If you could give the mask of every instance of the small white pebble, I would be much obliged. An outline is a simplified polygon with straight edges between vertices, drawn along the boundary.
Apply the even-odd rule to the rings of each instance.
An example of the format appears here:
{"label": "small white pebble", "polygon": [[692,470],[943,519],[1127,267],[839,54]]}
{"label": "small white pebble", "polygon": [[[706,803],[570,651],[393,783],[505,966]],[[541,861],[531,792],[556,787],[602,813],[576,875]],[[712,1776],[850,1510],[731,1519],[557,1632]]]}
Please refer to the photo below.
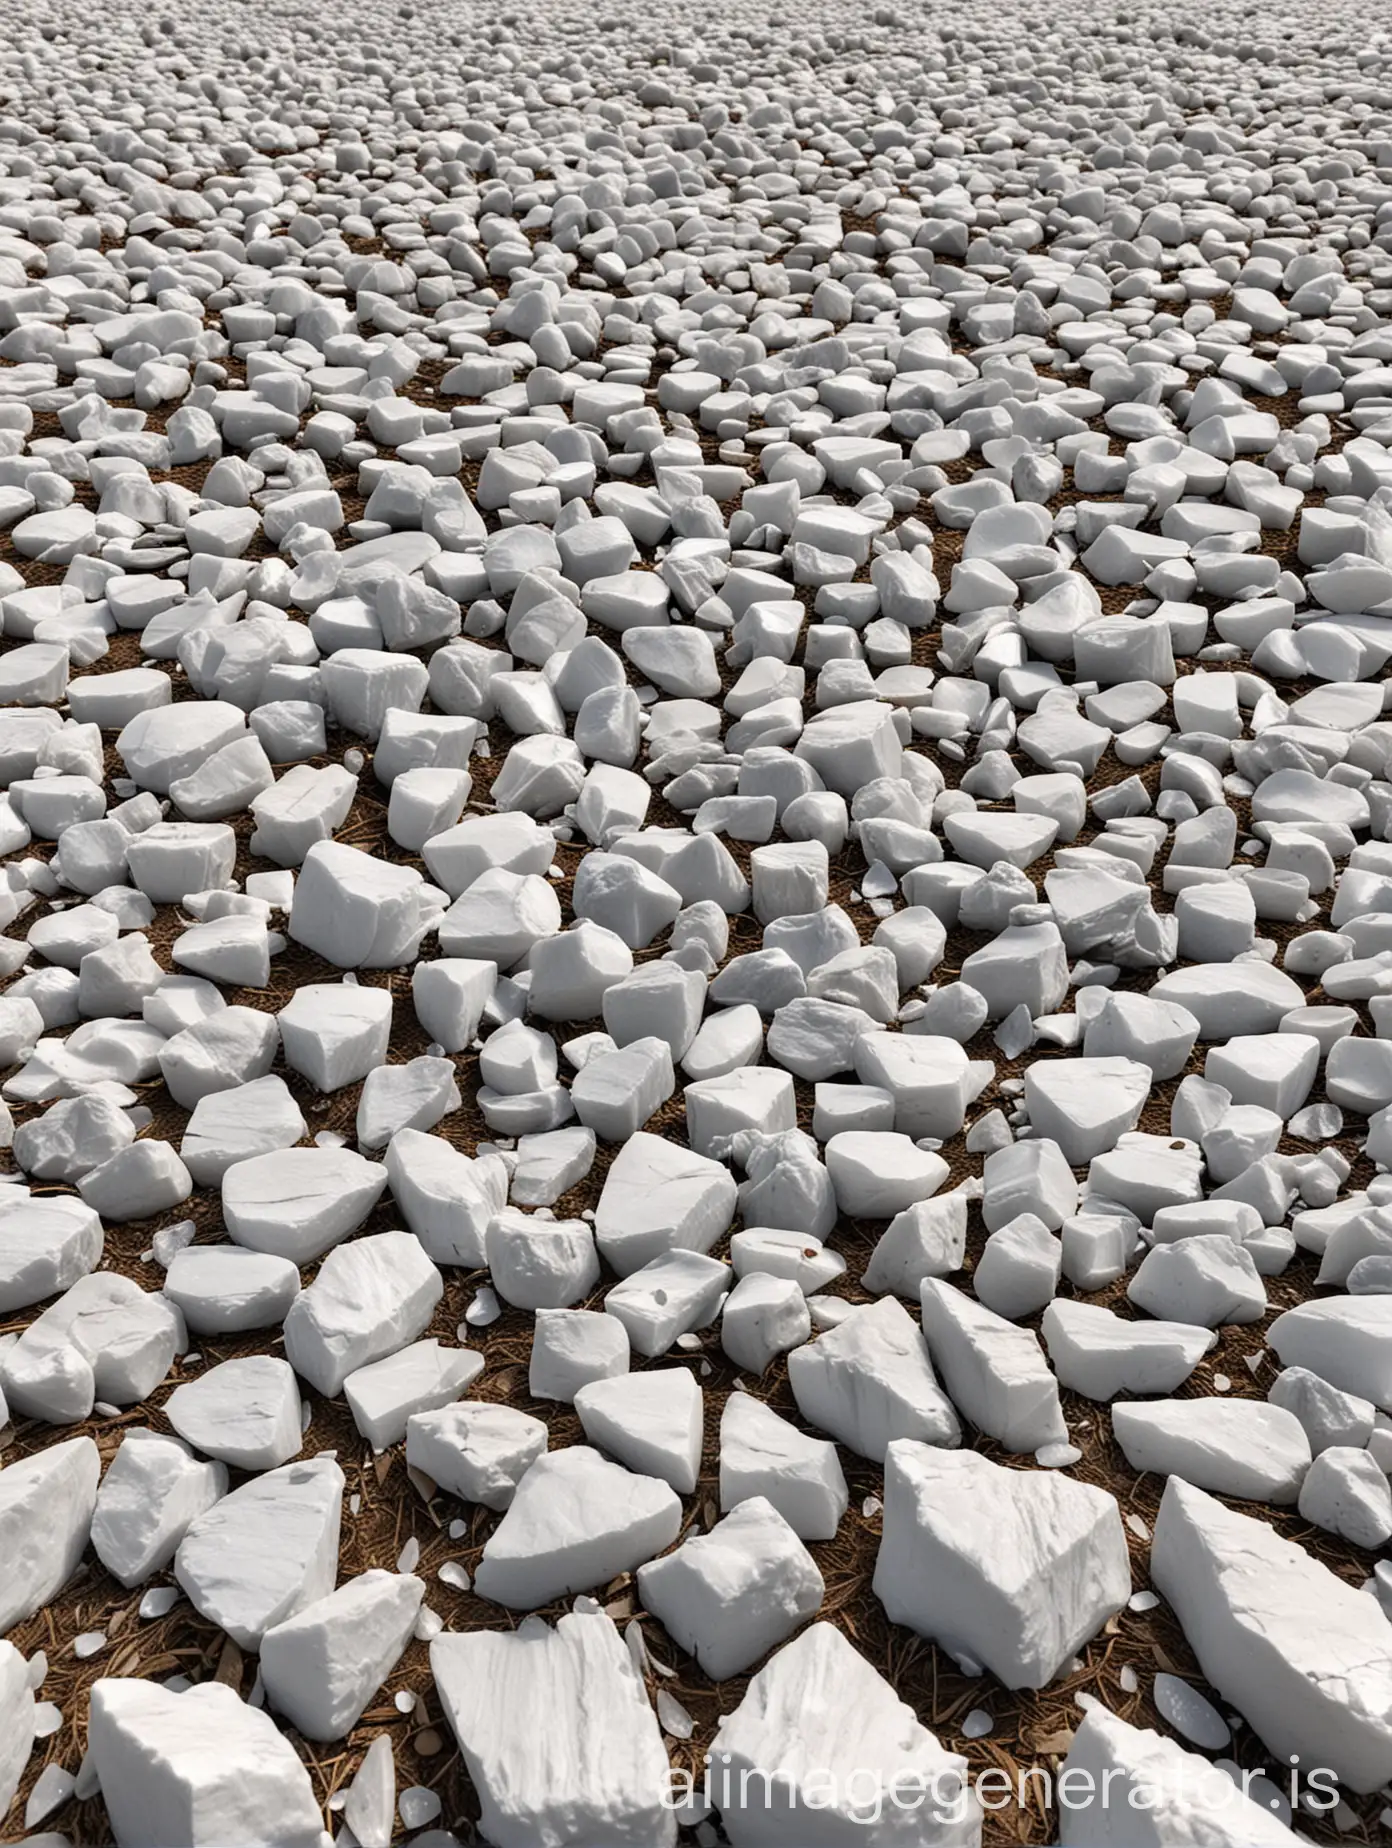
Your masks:
{"label": "small white pebble", "polygon": [[985,1709],[975,1708],[969,1712],[962,1724],[961,1732],[964,1738],[973,1739],[984,1737],[994,1729],[994,1719]]}
{"label": "small white pebble", "polygon": [[1157,1594],[1149,1590],[1142,1590],[1133,1594],[1128,1600],[1128,1609],[1135,1614],[1143,1614],[1158,1607],[1160,1600]]}
{"label": "small white pebble", "polygon": [[502,1311],[498,1298],[491,1287],[483,1286],[478,1291],[465,1313],[466,1323],[472,1328],[489,1326],[500,1318]]}
{"label": "small white pebble", "polygon": [[63,1722],[62,1710],[52,1702],[41,1702],[36,1704],[34,1711],[35,1734],[36,1738],[47,1738],[59,1730]]}
{"label": "small white pebble", "polygon": [[446,1561],[439,1569],[437,1575],[442,1582],[462,1592],[469,1592],[472,1584],[471,1576],[465,1568],[456,1561]]}
{"label": "small white pebble", "polygon": [[1128,1665],[1119,1670],[1119,1683],[1124,1692],[1131,1694],[1137,1693],[1139,1686],[1139,1678],[1135,1669]]}
{"label": "small white pebble", "polygon": [[74,1653],[79,1659],[87,1659],[99,1653],[107,1644],[107,1637],[103,1631],[81,1633],[75,1640],[73,1645]]}
{"label": "small white pebble", "polygon": [[396,1567],[397,1571],[404,1574],[413,1572],[419,1561],[421,1549],[418,1539],[413,1535],[407,1540],[398,1557]]}
{"label": "small white pebble", "polygon": [[398,1712],[404,1715],[413,1712],[417,1703],[417,1696],[409,1690],[400,1690],[394,1696],[394,1704]]}
{"label": "small white pebble", "polygon": [[664,1731],[671,1737],[684,1740],[692,1736],[695,1729],[694,1721],[682,1704],[666,1690],[658,1690],[656,1701],[657,1716]]}
{"label": "small white pebble", "polygon": [[150,1620],[165,1616],[179,1601],[181,1594],[177,1587],[161,1586],[151,1588],[142,1597],[139,1607],[139,1614],[142,1619]]}
{"label": "small white pebble", "polygon": [[441,1813],[442,1805],[440,1797],[433,1791],[423,1786],[412,1786],[401,1792],[398,1804],[398,1811],[403,1825],[409,1829],[422,1828],[435,1820]]}

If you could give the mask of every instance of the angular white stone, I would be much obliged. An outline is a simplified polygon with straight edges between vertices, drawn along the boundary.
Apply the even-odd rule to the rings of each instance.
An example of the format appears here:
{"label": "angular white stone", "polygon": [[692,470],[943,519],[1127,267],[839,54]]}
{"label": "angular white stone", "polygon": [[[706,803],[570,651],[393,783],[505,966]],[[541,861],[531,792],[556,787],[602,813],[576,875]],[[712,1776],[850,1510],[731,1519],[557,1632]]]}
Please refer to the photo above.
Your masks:
{"label": "angular white stone", "polygon": [[345,1377],[343,1390],[359,1433],[379,1451],[403,1439],[411,1416],[450,1404],[461,1395],[484,1368],[484,1355],[467,1348],[443,1348],[437,1340],[418,1341],[383,1359],[357,1369]]}
{"label": "angular white stone", "polygon": [[474,1580],[478,1595],[514,1610],[534,1610],[563,1595],[593,1588],[657,1555],[675,1540],[681,1524],[681,1502],[666,1483],[619,1468],[586,1446],[575,1446],[541,1456],[524,1475],[503,1520],[488,1540]]}
{"label": "angular white stone", "polygon": [[279,1467],[300,1453],[302,1438],[299,1386],[292,1368],[283,1360],[268,1354],[224,1361],[176,1388],[165,1404],[165,1413],[178,1435],[204,1455],[241,1470],[258,1471]]}
{"label": "angular white stone", "polygon": [[581,1385],[572,1397],[587,1441],[637,1473],[659,1478],[680,1494],[692,1494],[698,1480],[704,1431],[702,1389],[684,1366],[620,1374]]}
{"label": "angular white stone", "polygon": [[286,1357],[301,1377],[327,1397],[338,1395],[348,1374],[409,1344],[423,1332],[444,1290],[441,1275],[412,1234],[388,1231],[335,1247],[324,1260],[313,1283],[297,1297],[287,1313],[283,1329]]}
{"label": "angular white stone", "polygon": [[298,1264],[312,1263],[363,1223],[387,1185],[387,1170],[344,1148],[296,1148],[253,1158],[229,1167],[222,1179],[222,1212],[229,1237],[243,1246],[287,1258]]}
{"label": "angular white stone", "polygon": [[595,1237],[601,1257],[621,1278],[626,1276],[674,1248],[706,1253],[729,1228],[735,1212],[736,1185],[726,1166],[668,1140],[639,1130],[626,1141],[607,1172],[595,1212]]}
{"label": "angular white stone", "polygon": [[322,1454],[260,1475],[230,1493],[194,1521],[177,1548],[174,1575],[200,1614],[224,1630],[244,1649],[256,1649],[265,1631],[331,1591],[336,1577],[344,1475],[334,1458]]}
{"label": "angular white stone", "polygon": [[873,1586],[889,1617],[940,1643],[951,1655],[983,1663],[1009,1688],[1042,1688],[1123,1607],[1132,1589],[1126,1537],[1115,1496],[1054,1471],[1009,1470],[970,1450],[947,1452],[900,1440],[887,1452],[883,1530]]}
{"label": "angular white stone", "polygon": [[0,1633],[6,1633],[46,1604],[74,1573],[88,1540],[97,1495],[100,1461],[96,1445],[85,1435],[60,1442],[0,1469],[0,1555],[7,1563],[0,1581]]}
{"label": "angular white stone", "polygon": [[[528,1618],[513,1632],[481,1631],[435,1638],[429,1658],[439,1698],[480,1801],[483,1831],[496,1848],[576,1848],[587,1842],[622,1848],[674,1848],[677,1837],[665,1748],[646,1690],[612,1621],[600,1612],[576,1612],[561,1618],[554,1630],[537,1618]],[[534,1724],[541,1710],[549,1716],[544,1730]]]}
{"label": "angular white stone", "polygon": [[749,1393],[730,1393],[721,1416],[719,1472],[721,1507],[725,1513],[751,1497],[767,1499],[802,1540],[832,1540],[848,1504],[848,1489],[834,1443],[808,1436]]}
{"label": "angular white stone", "polygon": [[792,1352],[788,1361],[789,1379],[800,1414],[806,1421],[872,1461],[881,1462],[891,1441],[907,1437],[952,1447],[960,1441],[960,1428],[953,1406],[937,1382],[922,1335],[897,1299],[886,1297],[874,1304],[853,1310],[838,1326]]}
{"label": "angular white stone", "polygon": [[977,1429],[1017,1454],[1032,1453],[1045,1445],[1068,1441],[1056,1381],[1050,1372],[1037,1337],[1031,1331],[1004,1320],[944,1280],[925,1278],[921,1286],[921,1318],[928,1349],[954,1405]]}
{"label": "angular white stone", "polygon": [[327,1742],[346,1737],[397,1664],[411,1638],[425,1589],[423,1581],[413,1575],[370,1569],[265,1631],[260,1643],[260,1670],[269,1703],[307,1738]]}
{"label": "angular white stone", "polygon": [[1155,1526],[1151,1557],[1151,1581],[1174,1609],[1208,1682],[1245,1717],[1271,1753],[1326,1768],[1356,1792],[1370,1792],[1392,1776],[1392,1625],[1374,1601],[1262,1521],[1229,1509],[1203,1491],[1172,1477],[1167,1484]]}
{"label": "angular white stone", "polygon": [[1132,1469],[1176,1476],[1203,1489],[1234,1499],[1262,1500],[1277,1505],[1294,1503],[1311,1460],[1308,1440],[1297,1418],[1280,1408],[1260,1401],[1203,1398],[1112,1406],[1113,1434]]}
{"label": "angular white stone", "polygon": [[406,1454],[408,1463],[428,1476],[440,1488],[466,1501],[477,1503],[500,1512],[510,1506],[521,1478],[547,1447],[548,1431],[544,1422],[509,1406],[461,1401],[411,1415],[406,1425]]}
{"label": "angular white stone", "polygon": [[1189,1323],[1126,1319],[1101,1306],[1069,1299],[1055,1299],[1044,1311],[1041,1330],[1052,1366],[1062,1387],[1098,1401],[1110,1401],[1119,1393],[1167,1395],[1183,1384],[1203,1357],[1217,1345],[1217,1334]]}
{"label": "angular white stone", "polygon": [[197,1461],[184,1443],[138,1426],[128,1430],[99,1487],[91,1527],[91,1541],[99,1559],[121,1584],[133,1588],[168,1565],[192,1521],[212,1507],[227,1491],[227,1469],[222,1463]]}
{"label": "angular white stone", "polygon": [[214,1680],[176,1694],[148,1680],[106,1677],[93,1684],[87,1746],[118,1848],[222,1848],[233,1841],[251,1848],[326,1848],[329,1842],[306,1768],[267,1714],[244,1703],[233,1689]]}

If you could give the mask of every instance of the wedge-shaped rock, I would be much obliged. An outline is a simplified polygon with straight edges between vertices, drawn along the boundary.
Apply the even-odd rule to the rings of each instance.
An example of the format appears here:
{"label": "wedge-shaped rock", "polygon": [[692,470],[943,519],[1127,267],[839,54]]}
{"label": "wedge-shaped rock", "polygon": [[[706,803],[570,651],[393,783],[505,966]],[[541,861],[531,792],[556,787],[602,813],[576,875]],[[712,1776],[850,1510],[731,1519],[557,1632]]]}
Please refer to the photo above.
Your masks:
{"label": "wedge-shaped rock", "polygon": [[97,1496],[100,1460],[95,1443],[89,1437],[76,1437],[51,1446],[0,1470],[0,1558],[6,1563],[0,1577],[0,1635],[43,1607],[57,1593],[76,1569],[88,1540]]}
{"label": "wedge-shaped rock", "polygon": [[328,1398],[338,1395],[348,1374],[405,1346],[423,1333],[444,1290],[441,1275],[412,1234],[388,1231],[338,1246],[326,1257],[313,1283],[294,1300],[284,1322],[285,1355],[299,1375]]}
{"label": "wedge-shaped rock", "polygon": [[269,1703],[309,1740],[330,1741],[346,1737],[394,1668],[412,1635],[426,1586],[414,1575],[369,1569],[265,1632],[260,1644],[260,1668]]}
{"label": "wedge-shaped rock", "polygon": [[997,1465],[974,1451],[945,1452],[910,1442],[896,1442],[887,1453],[883,1534],[872,1584],[889,1617],[940,1643],[951,1655],[986,1665],[1009,1688],[1043,1688],[1125,1602],[1132,1588],[1126,1538],[1116,1500],[1110,1493],[1053,1471],[1020,1471]]}
{"label": "wedge-shaped rock", "polygon": [[128,1587],[137,1586],[170,1563],[190,1524],[227,1493],[227,1468],[221,1463],[196,1460],[182,1441],[139,1427],[128,1430],[99,1487],[91,1527],[91,1541],[99,1559],[119,1582]]}
{"label": "wedge-shaped rock", "polygon": [[293,1148],[255,1157],[229,1167],[222,1179],[222,1214],[229,1237],[238,1244],[305,1264],[313,1262],[359,1227],[379,1200],[388,1180],[386,1169],[345,1148]]}
{"label": "wedge-shaped rock", "polygon": [[497,1156],[468,1157],[438,1136],[408,1128],[397,1131],[388,1146],[384,1165],[394,1198],[407,1225],[434,1262],[476,1270],[485,1266],[487,1225],[508,1203],[508,1170]]}
{"label": "wedge-shaped rock", "polygon": [[659,1619],[669,1634],[716,1682],[740,1673],[788,1636],[820,1608],[825,1588],[822,1576],[795,1532],[769,1502],[757,1497],[743,1502],[706,1534],[696,1534],[671,1553],[638,1569],[638,1591],[645,1608]]}
{"label": "wedge-shaped rock", "polygon": [[1345,1392],[1367,1400],[1385,1410],[1392,1410],[1392,1295],[1337,1296],[1304,1303],[1276,1318],[1266,1337],[1285,1367],[1301,1366]]}
{"label": "wedge-shaped rock", "polygon": [[1120,1392],[1147,1395],[1168,1395],[1178,1389],[1217,1342],[1216,1334],[1193,1324],[1124,1318],[1099,1305],[1058,1298],[1043,1311],[1042,1331],[1050,1362],[1061,1386],[1096,1401],[1110,1401]]}
{"label": "wedge-shaped rock", "polygon": [[608,1171],[595,1213],[595,1236],[601,1256],[621,1278],[629,1275],[674,1248],[707,1253],[733,1222],[737,1186],[727,1167],[665,1138],[640,1131],[626,1141]]}
{"label": "wedge-shaped rock", "polygon": [[293,1147],[307,1132],[307,1123],[281,1077],[271,1074],[252,1083],[202,1097],[194,1108],[180,1146],[180,1156],[197,1186],[216,1186],[234,1163]]}
{"label": "wedge-shaped rock", "polygon": [[406,1434],[411,1416],[453,1403],[484,1368],[484,1356],[469,1348],[443,1348],[437,1340],[418,1341],[385,1358],[355,1370],[345,1378],[343,1390],[359,1433],[379,1451],[401,1440]]}
{"label": "wedge-shaped rock", "polygon": [[292,1368],[274,1355],[255,1355],[223,1362],[176,1388],[164,1406],[165,1413],[178,1435],[206,1456],[238,1469],[253,1472],[279,1467],[300,1453],[302,1438],[299,1386]]}
{"label": "wedge-shaped rock", "polygon": [[199,1612],[226,1632],[243,1648],[255,1650],[265,1631],[331,1591],[336,1577],[344,1476],[334,1458],[322,1455],[260,1475],[227,1495],[193,1523],[176,1551],[174,1576]]}
{"label": "wedge-shaped rock", "polygon": [[448,1493],[501,1512],[511,1505],[520,1479],[547,1448],[548,1430],[544,1422],[507,1405],[462,1401],[411,1416],[406,1427],[406,1460]]}
{"label": "wedge-shaped rock", "polygon": [[1135,1129],[1150,1092],[1152,1077],[1149,1067],[1127,1058],[1067,1058],[1035,1061],[1025,1071],[1025,1104],[1034,1133],[1057,1142],[1069,1166],[1078,1167],[1115,1148],[1120,1136]]}
{"label": "wedge-shaped rock", "polygon": [[96,1268],[103,1251],[103,1231],[98,1213],[71,1195],[33,1198],[16,1188],[13,1198],[0,1199],[0,1314],[9,1315],[65,1290]]}
{"label": "wedge-shaped rock", "polygon": [[1155,1526],[1150,1565],[1152,1583],[1172,1607],[1207,1679],[1244,1717],[1279,1761],[1326,1768],[1356,1792],[1369,1793],[1392,1777],[1392,1626],[1377,1601],[1344,1580],[1297,1545],[1282,1538],[1266,1521],[1233,1511],[1198,1488],[1170,1477]]}
{"label": "wedge-shaped rock", "polygon": [[1175,1476],[1206,1490],[1232,1498],[1290,1504],[1296,1501],[1311,1460],[1309,1440],[1295,1415],[1259,1400],[1203,1398],[1113,1406],[1113,1435],[1133,1469]]}
{"label": "wedge-shaped rock", "polygon": [[832,1540],[850,1499],[835,1444],[807,1435],[749,1393],[732,1392],[725,1402],[720,1427],[719,1480],[721,1508],[726,1513],[752,1497],[767,1500],[802,1540]]}
{"label": "wedge-shaped rock", "polygon": [[[818,1848],[980,1848],[982,1810],[968,1784],[966,1759],[946,1751],[878,1672],[831,1623],[819,1621],[777,1652],[752,1680],[739,1706],[722,1720],[711,1745],[711,1796],[733,1848],[779,1848],[816,1842]],[[902,1799],[909,1792],[922,1799],[909,1815]]]}
{"label": "wedge-shaped rock", "polygon": [[926,1278],[921,1285],[921,1319],[928,1350],[954,1406],[983,1434],[996,1439],[1012,1452],[1024,1454],[1068,1438],[1055,1381],[1034,1332],[1003,1319],[942,1279]]}
{"label": "wedge-shaped rock", "polygon": [[430,1663],[437,1690],[480,1803],[482,1833],[498,1848],[673,1848],[677,1838],[666,1749],[646,1690],[612,1621],[600,1612],[578,1612],[562,1617],[554,1630],[539,1618],[526,1618],[516,1631],[441,1635],[431,1644]]}
{"label": "wedge-shaped rock", "polygon": [[92,1686],[87,1747],[118,1848],[224,1848],[234,1841],[241,1848],[327,1848],[327,1837],[307,1769],[267,1714],[244,1703],[233,1689],[216,1680],[175,1693],[153,1682],[134,1678],[103,1678]]}
{"label": "wedge-shaped rock", "polygon": [[890,1296],[852,1311],[835,1328],[789,1354],[789,1379],[800,1414],[806,1421],[873,1462],[883,1462],[889,1443],[900,1438],[915,1438],[928,1443],[955,1446],[961,1438],[955,1409],[936,1379],[924,1339],[901,1304]]}
{"label": "wedge-shaped rock", "polygon": [[586,1438],[630,1469],[661,1479],[680,1494],[693,1493],[699,1473],[703,1438],[703,1393],[692,1373],[683,1366],[623,1374],[582,1385],[573,1398]]}
{"label": "wedge-shaped rock", "polygon": [[1203,1844],[1203,1848],[1294,1848],[1301,1839],[1262,1803],[1247,1795],[1238,1780],[1212,1761],[1149,1729],[1135,1727],[1096,1704],[1083,1716],[1060,1774],[1078,1799],[1059,1807],[1060,1848],[1176,1848],[1177,1844]]}
{"label": "wedge-shaped rock", "polygon": [[487,1542],[474,1582],[479,1595],[515,1610],[534,1610],[563,1595],[594,1588],[652,1558],[672,1543],[681,1527],[681,1501],[665,1483],[624,1470],[585,1446],[575,1446],[541,1456],[524,1476],[502,1521]]}

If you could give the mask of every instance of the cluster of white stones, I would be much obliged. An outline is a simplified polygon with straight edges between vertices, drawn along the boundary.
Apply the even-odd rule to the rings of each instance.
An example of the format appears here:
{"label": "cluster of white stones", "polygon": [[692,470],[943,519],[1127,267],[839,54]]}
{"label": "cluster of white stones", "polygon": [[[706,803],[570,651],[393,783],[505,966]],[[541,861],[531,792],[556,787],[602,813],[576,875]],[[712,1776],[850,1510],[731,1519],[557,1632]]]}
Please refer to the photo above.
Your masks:
{"label": "cluster of white stones", "polygon": [[[1392,34],[1364,8],[1137,6],[707,6],[359,6],[346,15],[210,0],[191,15],[22,0],[0,46],[0,1330],[0,1816],[32,1842],[181,1848],[763,1844],[1273,1844],[1392,1828],[1392,57]],[[1074,1774],[1072,1804],[968,1787],[1001,1763]]]}

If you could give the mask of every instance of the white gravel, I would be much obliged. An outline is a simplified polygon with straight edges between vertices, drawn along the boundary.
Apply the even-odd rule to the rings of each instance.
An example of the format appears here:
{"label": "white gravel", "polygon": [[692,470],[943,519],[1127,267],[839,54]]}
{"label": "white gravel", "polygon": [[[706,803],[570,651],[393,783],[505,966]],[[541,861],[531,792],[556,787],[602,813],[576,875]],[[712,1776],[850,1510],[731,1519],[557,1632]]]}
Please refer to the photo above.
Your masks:
{"label": "white gravel", "polygon": [[[1134,1808],[951,1792],[1003,1760],[1161,1792],[1144,1840],[1276,1841],[1379,1822],[1392,1772],[1392,1109],[1392,34],[1364,8],[1230,7],[759,8],[371,6],[335,16],[215,0],[187,15],[53,1],[12,10],[0,58],[0,931],[0,1821],[120,1848],[485,1840],[500,1848],[793,1843],[806,1806],[828,1844],[1135,1843]],[[762,1803],[699,1775],[719,1752],[778,1794]],[[931,1778],[927,1807],[860,1813],[899,1776]]]}

